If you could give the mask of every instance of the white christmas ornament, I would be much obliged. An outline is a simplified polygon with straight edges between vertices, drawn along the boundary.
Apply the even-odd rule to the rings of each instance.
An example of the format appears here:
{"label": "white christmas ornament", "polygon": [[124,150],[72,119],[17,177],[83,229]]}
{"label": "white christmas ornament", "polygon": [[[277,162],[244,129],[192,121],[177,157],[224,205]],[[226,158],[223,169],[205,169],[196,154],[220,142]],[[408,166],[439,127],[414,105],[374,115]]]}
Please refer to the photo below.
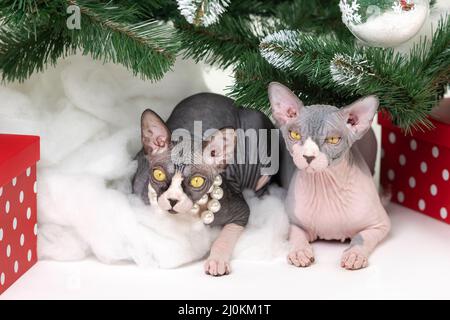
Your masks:
{"label": "white christmas ornament", "polygon": [[352,33],[366,45],[378,47],[395,47],[407,41],[417,34],[422,27],[429,14],[429,0],[340,0],[339,6],[342,14],[342,20]]}

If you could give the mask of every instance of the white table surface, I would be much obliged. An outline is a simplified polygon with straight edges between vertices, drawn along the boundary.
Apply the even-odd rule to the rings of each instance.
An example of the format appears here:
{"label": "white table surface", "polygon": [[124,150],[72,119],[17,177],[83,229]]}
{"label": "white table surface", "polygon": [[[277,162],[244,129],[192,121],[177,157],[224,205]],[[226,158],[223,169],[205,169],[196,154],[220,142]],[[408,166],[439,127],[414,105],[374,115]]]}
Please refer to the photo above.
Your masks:
{"label": "white table surface", "polygon": [[298,269],[287,264],[284,257],[268,262],[244,261],[233,261],[233,274],[227,277],[217,278],[209,277],[202,273],[202,264],[198,262],[175,270],[145,269],[132,265],[106,265],[93,260],[70,262],[41,261],[0,297],[0,299],[210,299],[343,299],[351,298],[360,299],[422,298],[429,299],[450,298],[450,225],[438,221],[396,205],[391,205],[389,210],[393,225],[390,237],[372,254],[369,268],[358,271],[346,271],[339,267],[340,255],[347,245],[334,242],[319,242],[314,244],[316,262],[312,267],[305,269]]}

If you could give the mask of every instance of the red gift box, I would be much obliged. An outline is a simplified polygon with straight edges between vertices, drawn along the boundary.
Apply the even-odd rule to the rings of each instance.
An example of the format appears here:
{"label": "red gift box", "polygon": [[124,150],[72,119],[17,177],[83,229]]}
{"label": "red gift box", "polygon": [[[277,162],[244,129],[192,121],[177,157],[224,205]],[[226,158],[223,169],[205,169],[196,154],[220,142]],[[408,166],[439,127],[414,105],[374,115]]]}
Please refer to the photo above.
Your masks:
{"label": "red gift box", "polygon": [[39,159],[39,137],[32,136],[6,135],[0,134],[0,295],[37,262],[36,248],[37,244],[37,197],[36,164]]}
{"label": "red gift box", "polygon": [[378,123],[382,126],[382,145],[381,172],[380,181],[383,187],[392,192],[392,201],[450,224],[450,125],[431,119],[435,128],[431,130],[412,130],[411,134],[406,134],[392,123],[386,114],[379,113]]}

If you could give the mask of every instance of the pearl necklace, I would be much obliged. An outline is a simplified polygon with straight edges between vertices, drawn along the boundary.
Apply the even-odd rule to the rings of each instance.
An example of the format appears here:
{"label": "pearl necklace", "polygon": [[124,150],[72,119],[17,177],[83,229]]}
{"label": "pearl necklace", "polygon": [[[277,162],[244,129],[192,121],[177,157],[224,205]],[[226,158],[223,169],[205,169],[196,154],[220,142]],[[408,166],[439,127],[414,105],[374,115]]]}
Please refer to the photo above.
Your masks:
{"label": "pearl necklace", "polygon": [[[224,192],[221,187],[223,180],[221,176],[217,175],[214,180],[213,184],[206,194],[201,197],[193,206],[190,210],[191,215],[198,215],[202,206],[205,210],[201,212],[200,216],[204,224],[208,225],[214,221],[215,215],[221,208],[220,200],[223,198]],[[148,190],[148,196],[151,204],[157,206],[157,193],[149,183]]]}
{"label": "pearl necklace", "polygon": [[201,206],[206,206],[207,209],[201,212],[200,216],[202,219],[204,224],[211,224],[214,220],[215,216],[213,215],[221,209],[221,205],[219,201],[223,197],[224,193],[221,187],[223,181],[221,176],[217,175],[214,180],[213,184],[206,194],[201,197],[194,205],[190,211],[192,215],[197,215],[200,211]]}

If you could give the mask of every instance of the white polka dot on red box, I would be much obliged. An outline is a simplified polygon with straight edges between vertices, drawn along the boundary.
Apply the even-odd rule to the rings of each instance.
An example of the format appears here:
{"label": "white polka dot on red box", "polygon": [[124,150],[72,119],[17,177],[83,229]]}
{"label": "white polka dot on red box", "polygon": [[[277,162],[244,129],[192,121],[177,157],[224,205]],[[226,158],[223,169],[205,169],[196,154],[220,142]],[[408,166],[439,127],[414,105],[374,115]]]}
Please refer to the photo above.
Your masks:
{"label": "white polka dot on red box", "polygon": [[432,154],[434,158],[438,158],[439,156],[439,148],[436,146],[435,145],[432,149]]}
{"label": "white polka dot on red box", "polygon": [[416,151],[418,146],[417,141],[415,139],[411,139],[410,143],[410,147],[412,151]]}
{"label": "white polka dot on red box", "polygon": [[445,169],[442,172],[442,177],[444,181],[448,181],[450,177],[450,175],[449,170]]}
{"label": "white polka dot on red box", "polygon": [[414,177],[410,177],[409,180],[409,185],[411,188],[415,188],[416,186],[416,181]]}
{"label": "white polka dot on red box", "polygon": [[420,169],[422,173],[426,173],[428,169],[428,167],[427,163],[423,161],[422,163],[421,161],[420,168]]}
{"label": "white polka dot on red box", "polygon": [[395,174],[394,170],[390,169],[389,171],[388,169],[388,179],[392,181],[395,179]]}
{"label": "white polka dot on red box", "polygon": [[419,210],[424,211],[426,207],[426,203],[424,199],[420,199],[418,202],[418,206]]}
{"label": "white polka dot on red box", "polygon": [[401,166],[405,166],[406,162],[406,156],[402,154],[399,156],[399,162]]}
{"label": "white polka dot on red box", "polygon": [[394,132],[391,132],[388,137],[390,143],[393,144],[396,142],[396,136]]}
{"label": "white polka dot on red box", "polygon": [[438,192],[438,189],[436,185],[434,184],[433,183],[430,187],[430,193],[432,196],[436,196]]}
{"label": "white polka dot on red box", "polygon": [[444,207],[440,209],[440,214],[441,218],[445,220],[446,218],[447,220],[448,214],[447,209]]}
{"label": "white polka dot on red box", "polygon": [[397,194],[397,199],[399,203],[403,203],[405,200],[405,196],[403,192],[399,191]]}

